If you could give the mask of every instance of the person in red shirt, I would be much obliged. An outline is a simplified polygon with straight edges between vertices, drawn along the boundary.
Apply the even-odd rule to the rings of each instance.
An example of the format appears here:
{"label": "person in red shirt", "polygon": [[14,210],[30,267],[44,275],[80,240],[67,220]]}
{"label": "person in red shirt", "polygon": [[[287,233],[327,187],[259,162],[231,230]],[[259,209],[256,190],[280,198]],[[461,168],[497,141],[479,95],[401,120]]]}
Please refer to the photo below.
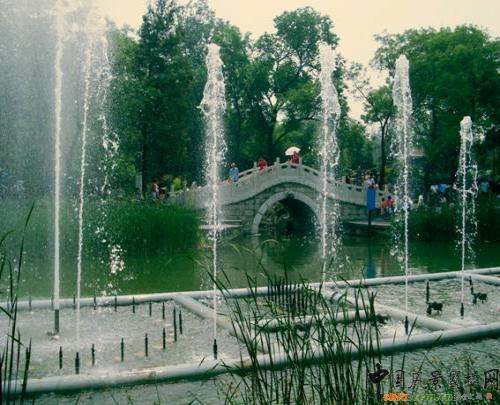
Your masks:
{"label": "person in red shirt", "polygon": [[257,164],[257,165],[261,171],[267,168],[268,167],[268,163],[267,162],[264,158],[260,158]]}
{"label": "person in red shirt", "polygon": [[290,160],[290,163],[295,164],[300,164],[300,158],[298,152],[294,152]]}

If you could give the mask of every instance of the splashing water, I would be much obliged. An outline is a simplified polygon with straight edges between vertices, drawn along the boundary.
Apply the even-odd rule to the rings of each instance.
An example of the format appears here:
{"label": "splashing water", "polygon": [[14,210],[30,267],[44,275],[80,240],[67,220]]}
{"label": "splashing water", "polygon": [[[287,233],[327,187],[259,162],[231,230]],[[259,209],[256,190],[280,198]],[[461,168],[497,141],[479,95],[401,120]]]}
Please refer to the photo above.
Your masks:
{"label": "splashing water", "polygon": [[477,231],[476,208],[476,199],[478,192],[477,180],[478,168],[473,157],[472,149],[476,138],[472,129],[472,122],[470,117],[466,116],[462,120],[460,124],[460,137],[461,143],[459,157],[459,165],[456,174],[455,188],[459,193],[459,205],[461,212],[460,221],[457,225],[459,237],[459,244],[461,252],[461,304],[463,309],[464,301],[464,273],[466,262],[474,260],[474,256],[473,245]]}
{"label": "splashing water", "polygon": [[81,137],[80,177],[79,196],[78,219],[78,242],[77,265],[77,282],[76,305],[77,335],[77,340],[79,338],[81,283],[82,264],[83,244],[83,230],[84,200],[86,165],[87,139],[88,121],[90,98],[90,91],[92,56],[92,48],[93,40],[89,37],[89,42],[86,48],[84,56],[84,100],[83,121]]}
{"label": "splashing water", "polygon": [[102,33],[104,26],[98,16],[91,11],[88,17],[85,29],[88,42],[83,55],[84,92],[83,105],[83,116],[81,136],[80,170],[79,193],[78,220],[78,242],[77,265],[76,322],[77,328],[77,339],[79,339],[80,311],[81,284],[83,249],[84,243],[83,239],[84,219],[85,197],[86,172],[87,162],[87,140],[89,125],[89,116],[92,99],[92,71],[98,83],[96,96],[99,96],[101,85],[101,74],[105,64],[97,62],[95,53],[100,49],[107,51],[106,46],[102,47],[98,47],[101,38],[105,37]]}
{"label": "splashing water", "polygon": [[59,313],[60,305],[59,301],[60,289],[60,211],[61,177],[61,139],[62,99],[62,86],[63,76],[62,65],[63,43],[63,12],[61,4],[57,4],[56,19],[56,33],[57,39],[56,43],[55,64],[54,111],[55,121],[54,144],[54,246],[54,276],[53,283],[54,319],[54,333],[59,334]]}
{"label": "splashing water", "polygon": [[409,80],[409,62],[405,55],[401,55],[396,62],[396,67],[393,85],[393,101],[397,111],[395,119],[395,128],[396,132],[393,143],[393,153],[397,163],[399,175],[396,186],[396,200],[395,209],[398,221],[403,223],[403,234],[398,233],[396,236],[396,245],[400,245],[402,236],[403,249],[402,264],[405,276],[405,310],[408,311],[408,299],[409,251],[409,233],[408,224],[410,204],[409,176],[410,160],[413,144],[413,134],[410,123],[412,112],[412,105],[411,90]]}
{"label": "splashing water", "polygon": [[207,220],[209,228],[209,238],[212,243],[212,267],[214,283],[213,287],[214,343],[217,337],[217,326],[216,322],[217,312],[217,286],[216,286],[218,262],[217,254],[219,233],[222,221],[219,197],[219,173],[223,164],[226,150],[224,135],[223,118],[226,107],[225,94],[225,87],[222,69],[223,65],[220,55],[220,48],[214,44],[209,44],[206,60],[207,72],[208,74],[202,101],[200,106],[205,117],[206,128],[205,163],[205,178],[209,195],[207,206]]}
{"label": "splashing water", "polygon": [[334,198],[330,198],[330,207],[328,203],[329,198],[328,191],[329,186],[336,177],[336,172],[339,161],[339,150],[336,132],[341,111],[338,94],[332,80],[332,76],[335,66],[335,56],[333,50],[324,44],[320,49],[320,57],[321,69],[320,80],[321,84],[322,116],[321,136],[319,139],[319,153],[321,161],[321,178],[322,184],[320,220],[320,231],[322,250],[322,259],[323,263],[322,276],[323,281],[325,281],[326,275],[326,268],[330,257],[336,257],[338,242],[338,237],[336,231],[338,220],[338,204]]}

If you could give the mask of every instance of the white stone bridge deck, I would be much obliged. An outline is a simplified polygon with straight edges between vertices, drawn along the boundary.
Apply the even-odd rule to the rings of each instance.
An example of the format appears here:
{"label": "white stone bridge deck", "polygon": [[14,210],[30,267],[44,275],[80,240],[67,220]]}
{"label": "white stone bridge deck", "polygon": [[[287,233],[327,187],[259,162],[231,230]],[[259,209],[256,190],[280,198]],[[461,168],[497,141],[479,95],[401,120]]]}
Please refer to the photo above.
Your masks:
{"label": "white stone bridge deck", "polygon": [[[238,182],[234,183],[225,181],[220,184],[220,204],[224,207],[225,219],[239,219],[247,232],[258,233],[260,222],[267,211],[278,202],[288,199],[299,201],[308,207],[318,218],[319,212],[319,199],[322,193],[323,186],[321,173],[317,170],[301,164],[281,163],[277,162],[265,169],[253,168],[240,173]],[[366,191],[364,187],[328,179],[327,195],[332,200],[340,203],[342,220],[352,220],[366,217]],[[205,186],[172,193],[169,199],[171,203],[182,204],[198,209],[205,209],[209,198],[209,189]],[[377,191],[377,205],[386,194],[385,192]]]}

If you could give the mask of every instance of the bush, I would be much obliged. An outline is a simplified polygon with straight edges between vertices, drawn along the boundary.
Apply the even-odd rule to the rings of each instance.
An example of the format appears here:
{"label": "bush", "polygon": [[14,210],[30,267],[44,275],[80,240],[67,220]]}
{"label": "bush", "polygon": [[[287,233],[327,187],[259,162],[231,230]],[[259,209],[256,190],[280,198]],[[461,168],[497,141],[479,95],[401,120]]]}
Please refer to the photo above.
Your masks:
{"label": "bush", "polygon": [[443,206],[440,211],[435,208],[431,208],[427,207],[415,210],[411,212],[409,220],[410,236],[412,239],[424,241],[446,241],[453,240],[457,237],[456,228],[455,210],[453,207]]}
{"label": "bush", "polygon": [[478,231],[479,239],[482,240],[492,242],[500,242],[500,206],[499,201],[494,194],[488,194],[479,198],[477,217],[478,221]]}
{"label": "bush", "polygon": [[[129,200],[109,200],[102,201],[86,201],[84,213],[84,253],[105,258],[109,257],[111,247],[118,245],[126,256],[135,256],[161,254],[173,254],[193,250],[198,244],[199,219],[196,213],[183,207]],[[52,257],[53,244],[53,209],[51,200],[42,200],[36,203],[29,226],[29,234],[25,244],[25,252],[30,256]],[[15,231],[6,248],[11,251],[16,251],[19,231],[31,203],[23,200],[2,200],[0,214],[0,232]],[[66,201],[61,207],[60,231],[61,239],[61,251],[64,256],[75,257],[78,249],[78,214],[76,201]]]}
{"label": "bush", "polygon": [[191,250],[197,246],[199,227],[199,220],[197,215],[192,211],[180,206],[170,206],[163,204],[147,203],[136,201],[121,201],[107,204],[105,209],[106,215],[106,231],[112,244],[119,245],[128,256],[164,254],[173,254]]}
{"label": "bush", "polygon": [[[457,206],[443,205],[439,207],[426,207],[415,210],[411,212],[409,221],[410,233],[410,237],[416,240],[425,241],[452,241],[458,238],[457,229],[459,214]],[[482,196],[478,199],[477,208],[478,232],[478,240],[483,241],[496,242],[500,241],[500,208],[494,195]]]}

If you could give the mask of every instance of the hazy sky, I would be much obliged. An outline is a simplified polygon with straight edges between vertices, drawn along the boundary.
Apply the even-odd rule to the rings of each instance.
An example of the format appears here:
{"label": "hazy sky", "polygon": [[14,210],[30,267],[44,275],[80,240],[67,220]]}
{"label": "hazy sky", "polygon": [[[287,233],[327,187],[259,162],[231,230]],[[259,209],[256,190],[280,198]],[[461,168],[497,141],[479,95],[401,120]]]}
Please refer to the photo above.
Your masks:
{"label": "hazy sky", "polygon": [[[335,25],[335,31],[340,37],[340,51],[346,58],[366,63],[371,59],[376,48],[373,35],[383,31],[398,32],[411,27],[434,26],[432,27],[453,26],[463,23],[473,23],[488,29],[492,35],[500,36],[500,0],[327,0],[209,0],[209,4],[215,9],[217,16],[230,21],[244,32],[248,31],[257,35],[273,29],[273,18],[286,10],[292,10],[299,7],[310,6],[331,17]],[[126,23],[134,27],[138,27],[146,7],[147,0],[96,0],[101,3],[104,12],[119,24]]]}
{"label": "hazy sky", "polygon": [[[400,32],[408,28],[452,26],[464,23],[473,23],[485,28],[494,36],[500,36],[500,0],[209,0],[208,2],[219,17],[229,21],[240,28],[242,32],[251,32],[255,36],[267,31],[273,31],[273,18],[286,10],[292,10],[299,7],[310,6],[321,12],[330,16],[334,23],[334,30],[340,38],[339,52],[350,61],[356,61],[366,64],[370,61],[377,47],[372,35],[385,31],[392,32]],[[126,23],[134,27],[139,27],[141,18],[146,8],[147,0],[95,0],[102,5],[102,10],[120,25]]]}

